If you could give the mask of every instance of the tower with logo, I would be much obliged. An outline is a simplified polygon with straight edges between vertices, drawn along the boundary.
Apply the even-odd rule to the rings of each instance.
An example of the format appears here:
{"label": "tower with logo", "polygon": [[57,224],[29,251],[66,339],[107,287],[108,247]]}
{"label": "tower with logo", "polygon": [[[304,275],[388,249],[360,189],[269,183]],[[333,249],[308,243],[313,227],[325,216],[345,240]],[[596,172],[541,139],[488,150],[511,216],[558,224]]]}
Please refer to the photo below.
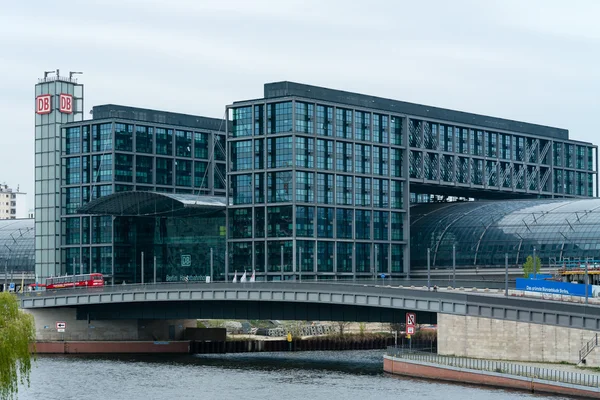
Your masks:
{"label": "tower with logo", "polygon": [[61,161],[61,156],[65,146],[64,139],[61,134],[61,125],[65,123],[83,120],[83,85],[73,78],[79,72],[69,72],[68,77],[60,75],[60,70],[46,71],[35,86],[35,242],[35,268],[36,276],[40,278],[65,274],[64,263],[61,259],[61,206],[62,200],[61,187],[64,171]]}

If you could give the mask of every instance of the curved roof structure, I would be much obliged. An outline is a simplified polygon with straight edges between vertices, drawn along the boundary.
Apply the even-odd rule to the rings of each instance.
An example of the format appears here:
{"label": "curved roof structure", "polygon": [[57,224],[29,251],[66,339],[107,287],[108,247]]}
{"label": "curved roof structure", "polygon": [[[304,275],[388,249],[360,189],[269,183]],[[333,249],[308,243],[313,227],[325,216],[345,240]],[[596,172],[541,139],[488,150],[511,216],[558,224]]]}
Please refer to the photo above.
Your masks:
{"label": "curved roof structure", "polygon": [[206,215],[217,212],[224,212],[226,207],[226,197],[186,194],[182,194],[136,191],[129,191],[116,193],[96,199],[80,208],[79,212],[83,214],[126,216],[158,216],[163,215],[167,216]]}
{"label": "curved roof structure", "polygon": [[9,261],[6,265],[9,272],[13,271],[24,272],[31,272],[35,271],[35,237],[34,230],[35,224],[34,219],[10,219],[8,220],[0,220],[0,269],[3,273],[7,259]]}
{"label": "curved roof structure", "polygon": [[483,201],[421,204],[413,206],[410,211],[411,227],[411,269],[422,269],[427,267],[427,248],[431,249],[430,260],[432,268],[451,267],[453,246],[456,246],[456,268],[493,267],[504,266],[506,252],[509,256],[509,265],[522,265],[535,248],[544,265],[578,262],[587,259],[600,260],[600,199],[538,199],[533,200]]}

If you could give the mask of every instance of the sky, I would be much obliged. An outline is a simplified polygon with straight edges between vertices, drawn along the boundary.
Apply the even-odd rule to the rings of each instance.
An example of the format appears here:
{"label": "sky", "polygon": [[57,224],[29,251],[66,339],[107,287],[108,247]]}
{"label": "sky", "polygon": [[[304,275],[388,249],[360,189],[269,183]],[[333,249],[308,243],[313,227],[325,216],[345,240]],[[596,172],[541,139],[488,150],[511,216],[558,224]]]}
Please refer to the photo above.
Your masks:
{"label": "sky", "polygon": [[23,0],[3,3],[0,15],[0,98],[0,181],[28,193],[29,208],[33,208],[34,174],[34,86],[45,70],[82,71],[77,80],[85,85],[85,116],[94,105],[111,103],[223,118],[225,105],[238,100],[261,98],[264,83],[285,80],[569,129],[570,138],[600,144],[598,117],[600,110],[600,0],[422,0],[373,0],[360,2],[345,0],[87,0],[53,1]]}

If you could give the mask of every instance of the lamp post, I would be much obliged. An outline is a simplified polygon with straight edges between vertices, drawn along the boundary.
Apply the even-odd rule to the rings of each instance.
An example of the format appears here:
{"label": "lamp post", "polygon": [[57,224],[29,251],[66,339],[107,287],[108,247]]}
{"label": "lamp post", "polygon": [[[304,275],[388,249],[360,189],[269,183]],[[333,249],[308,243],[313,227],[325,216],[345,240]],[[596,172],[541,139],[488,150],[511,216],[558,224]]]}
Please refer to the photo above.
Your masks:
{"label": "lamp post", "polygon": [[537,269],[536,252],[536,247],[533,247],[533,279],[536,280],[537,278]]}
{"label": "lamp post", "polygon": [[376,283],[376,279],[378,267],[378,246],[376,243],[374,247],[375,252],[374,269],[374,276],[373,274],[374,283]]}
{"label": "lamp post", "polygon": [[213,248],[210,248],[210,283],[214,282],[213,281],[213,275],[214,261]]}
{"label": "lamp post", "polygon": [[427,284],[428,292],[430,289],[430,252],[430,248],[427,248]]}
{"label": "lamp post", "polygon": [[302,247],[300,247],[299,250],[299,268],[298,272],[299,280],[301,283],[302,266]]}
{"label": "lamp post", "polygon": [[505,296],[509,297],[508,296],[508,253],[505,253]]}
{"label": "lamp post", "polygon": [[153,281],[155,285],[157,283],[156,279],[157,275],[157,258],[158,257],[154,256],[153,261]]}
{"label": "lamp post", "polygon": [[141,252],[141,284],[144,284],[144,252]]}
{"label": "lamp post", "polygon": [[588,302],[588,294],[589,284],[588,265],[588,261],[586,258],[585,269],[585,303],[587,306]]}
{"label": "lamp post", "polygon": [[455,252],[456,248],[455,244],[453,244],[453,287],[456,288],[456,254]]}

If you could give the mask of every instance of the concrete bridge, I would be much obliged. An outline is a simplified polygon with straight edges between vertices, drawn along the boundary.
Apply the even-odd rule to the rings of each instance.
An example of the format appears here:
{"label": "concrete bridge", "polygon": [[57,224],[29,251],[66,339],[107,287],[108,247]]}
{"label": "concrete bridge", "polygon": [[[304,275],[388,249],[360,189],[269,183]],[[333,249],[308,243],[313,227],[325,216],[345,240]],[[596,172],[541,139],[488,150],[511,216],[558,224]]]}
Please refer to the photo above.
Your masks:
{"label": "concrete bridge", "polygon": [[299,282],[255,282],[251,283],[148,284],[143,285],[109,286],[101,288],[64,290],[30,293],[21,296],[21,306],[25,309],[76,308],[78,319],[108,320],[137,318],[158,319],[185,318],[280,319],[291,320],[329,320],[375,322],[403,322],[405,311],[416,311],[418,323],[436,323],[438,313],[452,315],[489,318],[493,319],[600,331],[600,307],[564,303],[539,299],[505,297],[497,293],[475,293],[460,291],[435,292],[421,289],[370,284]]}
{"label": "concrete bridge", "polygon": [[[487,292],[453,291],[430,291],[422,288],[356,283],[310,282],[284,282],[165,284],[132,285],[26,293],[20,296],[22,308],[35,315],[38,340],[143,340],[172,339],[189,326],[195,326],[196,319],[258,319],[387,322],[404,322],[406,312],[415,311],[418,324],[438,324],[438,353],[464,356],[550,362],[579,362],[579,350],[600,331],[600,306],[568,303],[532,298],[506,297],[496,289]],[[588,357],[588,365],[600,364],[600,347]],[[66,323],[69,327],[61,335],[53,326],[59,321]]]}

